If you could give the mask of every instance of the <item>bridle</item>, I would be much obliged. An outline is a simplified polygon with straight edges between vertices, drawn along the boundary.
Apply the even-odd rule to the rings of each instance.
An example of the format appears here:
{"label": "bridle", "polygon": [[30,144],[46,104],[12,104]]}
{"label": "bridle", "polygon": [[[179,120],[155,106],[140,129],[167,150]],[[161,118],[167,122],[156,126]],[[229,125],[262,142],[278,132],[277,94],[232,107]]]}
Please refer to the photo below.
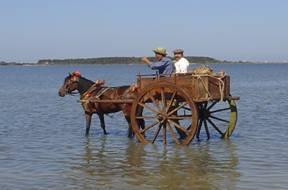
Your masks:
{"label": "bridle", "polygon": [[68,84],[65,84],[64,89],[66,91],[64,91],[66,95],[69,95],[74,96],[79,94],[79,92],[74,92],[74,90],[70,90],[69,86],[77,83],[78,85],[79,81],[79,77],[81,77],[73,74],[71,74],[67,80],[69,81]]}
{"label": "bridle", "polygon": [[[80,72],[76,72],[78,71],[71,73],[70,72],[68,77],[66,77],[63,87],[63,92],[64,90],[65,95],[70,95],[72,96],[80,94],[79,89],[78,92],[74,92],[76,89],[71,90],[71,86],[74,85],[79,85],[79,81],[81,76]],[[91,94],[96,88],[103,87],[102,85],[106,82],[103,80],[96,80],[96,82],[85,92],[81,95],[80,99],[91,96]],[[98,92],[96,97],[100,97],[102,95],[108,90],[111,88],[106,87],[104,88],[100,88],[102,89]]]}

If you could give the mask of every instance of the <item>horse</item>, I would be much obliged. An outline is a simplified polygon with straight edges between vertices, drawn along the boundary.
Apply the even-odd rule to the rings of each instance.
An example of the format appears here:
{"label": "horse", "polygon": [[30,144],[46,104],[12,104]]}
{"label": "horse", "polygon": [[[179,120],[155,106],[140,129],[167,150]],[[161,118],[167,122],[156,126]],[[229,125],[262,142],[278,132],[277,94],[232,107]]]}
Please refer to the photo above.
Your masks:
{"label": "horse", "polygon": [[[98,80],[94,82],[85,78],[81,76],[80,72],[73,72],[68,75],[64,80],[63,84],[58,91],[58,96],[63,97],[67,94],[72,94],[78,91],[80,95],[80,100],[85,114],[86,122],[86,136],[88,136],[90,131],[91,121],[92,116],[95,112],[98,116],[100,121],[100,125],[105,135],[109,134],[106,132],[105,125],[104,114],[114,113],[122,111],[124,115],[129,127],[128,132],[128,137],[133,138],[134,134],[132,130],[130,119],[130,114],[132,105],[128,103],[107,103],[92,101],[90,101],[94,99],[109,100],[130,99],[135,98],[135,93],[133,87],[129,86],[107,87],[103,85],[105,81]],[[144,120],[140,122],[141,128],[144,124]]]}

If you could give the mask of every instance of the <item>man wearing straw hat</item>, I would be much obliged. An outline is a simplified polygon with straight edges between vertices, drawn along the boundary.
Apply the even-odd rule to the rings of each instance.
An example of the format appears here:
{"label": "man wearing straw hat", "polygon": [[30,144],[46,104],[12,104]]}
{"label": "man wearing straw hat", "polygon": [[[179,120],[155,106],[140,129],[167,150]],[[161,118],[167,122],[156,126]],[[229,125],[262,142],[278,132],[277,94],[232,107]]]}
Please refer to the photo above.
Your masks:
{"label": "man wearing straw hat", "polygon": [[149,67],[153,70],[158,70],[159,74],[172,74],[174,70],[174,67],[172,62],[171,59],[166,57],[167,53],[165,48],[156,48],[152,51],[155,53],[155,57],[156,61],[155,62],[151,62],[147,57],[143,57],[142,60],[143,63],[148,64]]}

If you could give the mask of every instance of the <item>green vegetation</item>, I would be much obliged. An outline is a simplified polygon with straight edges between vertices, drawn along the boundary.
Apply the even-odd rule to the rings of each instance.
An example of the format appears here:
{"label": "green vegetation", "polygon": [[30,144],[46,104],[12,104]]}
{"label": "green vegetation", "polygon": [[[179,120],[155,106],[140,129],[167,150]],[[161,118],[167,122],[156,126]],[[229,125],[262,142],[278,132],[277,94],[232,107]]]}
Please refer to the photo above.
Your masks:
{"label": "green vegetation", "polygon": [[[47,59],[39,60],[37,64],[41,65],[46,64],[50,65],[67,64],[139,64],[141,61],[141,57],[101,57],[103,58],[99,58],[73,59]],[[221,61],[208,57],[202,57],[192,56],[188,56],[187,59],[192,63],[217,63],[221,62]],[[154,57],[149,57],[150,60],[154,60]]]}
{"label": "green vegetation", "polygon": [[8,62],[0,61],[0,66],[4,66],[15,65],[21,65],[19,66],[23,65],[32,64],[30,63],[22,63],[12,62]]}
{"label": "green vegetation", "polygon": [[[141,57],[101,57],[97,58],[86,58],[64,59],[42,59],[38,61],[36,62],[38,63],[28,63],[8,62],[0,61],[0,66],[13,65],[44,65],[64,65],[91,64],[140,64],[141,62]],[[210,57],[200,56],[185,56],[188,60],[191,63],[204,64],[223,63],[227,63],[231,64],[236,63],[242,63],[240,64],[247,63],[276,63],[274,62],[261,62],[241,61],[242,60],[236,61],[218,60]],[[155,61],[155,57],[148,57],[151,61]],[[277,62],[280,63],[288,63],[287,61],[285,62]]]}
{"label": "green vegetation", "polygon": [[[0,66],[11,65],[67,65],[69,64],[73,65],[78,64],[137,64],[141,63],[141,57],[100,57],[98,58],[86,58],[66,59],[42,59],[40,60],[36,63],[24,63],[10,62],[6,62],[0,61]],[[221,63],[259,63],[257,62],[252,62],[234,61],[218,60],[210,57],[198,56],[186,56],[190,63],[206,64]],[[149,57],[150,60],[154,61],[154,57]]]}

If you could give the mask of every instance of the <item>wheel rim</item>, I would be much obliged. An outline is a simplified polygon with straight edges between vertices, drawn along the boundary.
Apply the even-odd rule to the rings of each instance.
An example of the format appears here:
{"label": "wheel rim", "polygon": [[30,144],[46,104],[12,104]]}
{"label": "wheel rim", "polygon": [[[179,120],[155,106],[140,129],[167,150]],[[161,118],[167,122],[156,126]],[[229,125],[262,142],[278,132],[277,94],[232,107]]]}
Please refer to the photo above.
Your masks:
{"label": "wheel rim", "polygon": [[199,140],[202,133],[206,134],[207,139],[208,139],[212,136],[216,135],[221,137],[222,138],[229,138],[232,134],[236,126],[237,118],[237,111],[236,102],[233,100],[227,100],[224,102],[215,101],[207,102],[203,102],[198,104],[199,117],[197,133],[196,134],[197,139]]}
{"label": "wheel rim", "polygon": [[[165,144],[170,141],[173,141],[178,144],[189,144],[195,135],[197,130],[198,113],[196,105],[184,91],[172,84],[167,84],[157,84],[143,90],[142,92],[134,102],[132,106],[131,117],[132,128],[135,133],[138,140],[142,143],[154,143],[157,141],[161,141]],[[141,123],[145,122],[145,127],[141,128]]]}

